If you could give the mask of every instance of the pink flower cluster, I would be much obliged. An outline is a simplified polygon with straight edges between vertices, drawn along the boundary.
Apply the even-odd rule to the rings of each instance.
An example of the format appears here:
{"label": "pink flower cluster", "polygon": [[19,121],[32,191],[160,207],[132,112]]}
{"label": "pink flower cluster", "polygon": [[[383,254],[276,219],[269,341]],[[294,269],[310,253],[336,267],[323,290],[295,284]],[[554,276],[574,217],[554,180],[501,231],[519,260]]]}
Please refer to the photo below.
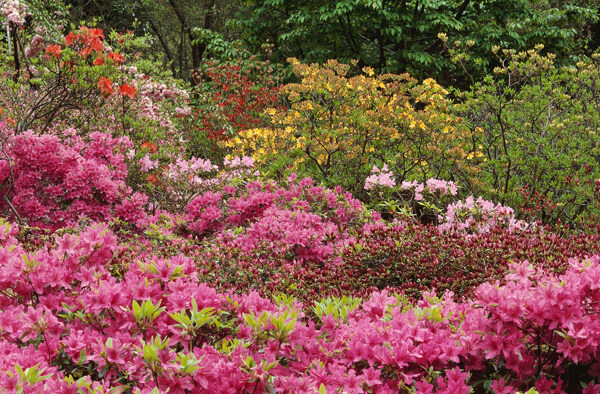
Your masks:
{"label": "pink flower cluster", "polygon": [[472,195],[464,201],[459,201],[448,205],[445,216],[440,217],[441,224],[439,229],[446,230],[450,230],[474,232],[486,232],[497,226],[501,226],[507,228],[511,231],[523,230],[529,227],[527,223],[516,219],[514,211],[512,208],[498,204],[485,200],[480,196],[476,201]]}
{"label": "pink flower cluster", "polygon": [[26,10],[28,9],[27,4],[19,0],[1,0],[0,5],[2,13],[7,19],[9,23],[10,22],[18,26],[22,26],[25,22],[25,18],[31,14]]}
{"label": "pink flower cluster", "polygon": [[147,154],[139,160],[140,168],[142,172],[146,173],[149,171],[158,167],[158,160],[153,160],[151,159],[149,154]]}
{"label": "pink flower cluster", "polygon": [[253,170],[254,160],[249,157],[240,158],[236,157],[231,161],[226,159],[222,168],[216,165],[212,164],[210,160],[192,157],[188,160],[181,158],[176,158],[174,163],[171,163],[164,167],[162,173],[158,174],[158,179],[166,190],[171,195],[171,199],[182,202],[185,204],[198,195],[208,191],[215,191],[228,185],[236,182],[249,181],[260,173]]}
{"label": "pink flower cluster", "polygon": [[[268,300],[253,292],[241,294],[221,293],[198,280],[198,268],[191,259],[179,254],[168,258],[144,253],[99,225],[59,236],[36,250],[28,250],[16,239],[13,227],[0,222],[0,384],[7,391],[41,392],[76,392],[78,388],[107,391],[125,387],[134,392],[165,391],[184,392],[302,392],[327,391],[396,393],[401,386],[419,393],[466,393],[491,387],[495,392],[510,393],[535,387],[538,392],[573,393],[586,383],[585,394],[598,393],[600,368],[600,257],[571,261],[571,267],[564,275],[555,276],[536,271],[526,262],[514,264],[506,278],[507,284],[487,283],[480,286],[475,299],[457,303],[449,292],[441,297],[429,292],[414,306],[382,290],[363,300],[350,298],[323,299],[306,306],[284,295]],[[78,381],[69,376],[82,376]]]}
{"label": "pink flower cluster", "polygon": [[43,37],[39,34],[35,34],[32,39],[30,43],[26,48],[26,55],[31,58],[36,56],[41,53],[43,52],[46,47],[46,42]]}
{"label": "pink flower cluster", "polygon": [[393,173],[389,169],[385,163],[381,169],[374,165],[372,169],[371,174],[366,180],[365,185],[365,190],[369,190],[376,186],[381,186],[385,187],[392,188],[396,185],[396,183],[393,177]]}
{"label": "pink flower cluster", "polygon": [[405,181],[400,185],[400,189],[407,190],[414,189],[414,200],[422,202],[424,193],[427,193],[438,196],[452,195],[453,196],[457,195],[458,188],[455,182],[436,179],[435,178],[431,178],[424,183],[421,183],[417,181]]}
{"label": "pink flower cluster", "polygon": [[241,157],[243,158],[236,157],[231,160],[229,158],[225,158],[224,161],[224,165],[227,167],[233,168],[240,167],[254,167],[255,162],[253,158],[248,156]]}
{"label": "pink flower cluster", "polygon": [[[86,140],[76,135],[75,130],[67,131],[64,140],[53,134],[36,135],[31,131],[16,136],[3,125],[14,173],[14,188],[9,197],[19,214],[29,225],[45,228],[56,228],[74,225],[83,217],[95,220],[110,220],[115,214],[115,210],[129,218],[139,218],[143,216],[143,206],[147,198],[139,193],[134,193],[124,184],[128,173],[123,153],[132,144],[127,137],[115,138],[107,134],[94,132],[90,134]],[[6,159],[0,161],[0,182],[5,185],[1,193],[6,193],[11,182],[9,163]],[[2,208],[7,209],[3,201]]]}
{"label": "pink flower cluster", "polygon": [[[193,199],[187,206],[185,219],[187,220],[189,229],[199,236],[205,236],[206,231],[222,230],[228,228],[236,232],[228,231],[217,236],[226,247],[237,249],[249,254],[266,245],[272,254],[289,252],[298,258],[313,258],[322,259],[324,255],[333,255],[334,244],[325,240],[328,237],[340,241],[348,237],[340,234],[339,227],[359,217],[366,212],[361,203],[340,190],[333,191],[314,185],[310,178],[297,181],[293,178],[288,186],[279,186],[273,182],[254,181],[239,187],[225,186],[222,192],[207,192]],[[240,232],[240,226],[244,226]]]}
{"label": "pink flower cluster", "polygon": [[166,99],[170,99],[180,97],[187,99],[189,95],[187,91],[180,89],[175,86],[168,86],[163,83],[150,81],[148,77],[143,74],[138,74],[136,68],[130,68],[129,71],[137,77],[135,78],[145,81],[144,83],[140,83],[139,89],[140,91],[140,95],[151,98],[154,101],[158,102]]}

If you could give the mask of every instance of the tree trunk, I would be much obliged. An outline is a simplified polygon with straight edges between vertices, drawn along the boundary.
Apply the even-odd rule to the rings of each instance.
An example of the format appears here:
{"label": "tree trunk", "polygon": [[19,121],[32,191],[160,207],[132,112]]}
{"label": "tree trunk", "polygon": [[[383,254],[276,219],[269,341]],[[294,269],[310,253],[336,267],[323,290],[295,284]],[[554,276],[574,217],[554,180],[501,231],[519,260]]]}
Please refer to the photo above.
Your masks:
{"label": "tree trunk", "polygon": [[164,37],[161,33],[158,27],[154,22],[154,20],[150,17],[151,13],[150,12],[141,0],[138,0],[138,2],[144,11],[149,17],[148,18],[150,24],[152,28],[159,40],[163,48],[168,61],[170,62],[170,66],[173,77],[177,78],[178,74],[176,70],[173,54]]}
{"label": "tree trunk", "polygon": [[[206,43],[193,43],[196,39],[193,29],[190,23],[177,0],[168,0],[173,10],[180,22],[190,42],[192,54],[192,66],[190,82],[195,85],[197,81],[194,76],[194,71],[200,68],[204,53],[206,50]],[[206,12],[202,27],[205,29],[211,29],[213,24],[213,9],[215,4],[215,0],[207,0],[204,8]]]}

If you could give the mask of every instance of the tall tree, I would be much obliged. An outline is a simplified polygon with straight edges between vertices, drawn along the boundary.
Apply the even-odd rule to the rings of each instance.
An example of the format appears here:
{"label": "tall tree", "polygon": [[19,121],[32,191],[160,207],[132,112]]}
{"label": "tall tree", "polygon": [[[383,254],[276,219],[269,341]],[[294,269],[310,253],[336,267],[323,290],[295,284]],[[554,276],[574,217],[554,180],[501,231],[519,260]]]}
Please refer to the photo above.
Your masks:
{"label": "tall tree", "polygon": [[199,68],[209,46],[210,40],[198,32],[216,32],[229,39],[231,35],[226,24],[238,7],[238,0],[76,0],[67,0],[71,6],[71,13],[74,20],[88,21],[94,19],[106,30],[114,29],[122,31],[136,27],[136,34],[149,34],[155,38],[154,52],[161,54],[172,73],[175,77],[190,78],[194,75],[192,71]]}
{"label": "tall tree", "polygon": [[357,59],[360,65],[368,65],[382,72],[409,72],[419,77],[437,76],[449,84],[457,83],[456,66],[451,63],[445,45],[438,37],[438,33],[447,33],[449,47],[469,45],[469,56],[476,59],[482,72],[487,71],[493,62],[491,47],[497,46],[522,50],[543,42],[547,50],[569,58],[575,58],[583,49],[585,42],[580,26],[584,26],[597,19],[597,13],[590,1],[555,2],[547,0],[409,0],[250,0],[246,2],[245,23],[246,40],[252,45],[259,45],[268,39],[275,44],[276,54],[281,58],[292,57],[321,62],[331,58],[347,61]]}

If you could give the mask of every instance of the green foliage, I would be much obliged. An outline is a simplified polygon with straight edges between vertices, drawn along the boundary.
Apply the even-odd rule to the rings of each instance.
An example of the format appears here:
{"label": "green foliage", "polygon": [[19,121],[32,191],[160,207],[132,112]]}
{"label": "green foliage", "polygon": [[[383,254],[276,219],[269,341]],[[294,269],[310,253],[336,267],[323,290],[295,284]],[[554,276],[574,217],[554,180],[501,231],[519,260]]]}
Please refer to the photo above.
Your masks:
{"label": "green foliage", "polygon": [[[15,367],[16,374],[11,372],[7,372],[9,376],[14,377],[12,376],[18,375],[23,383],[30,385],[34,385],[47,379],[53,375],[51,374],[42,375],[45,369],[43,367],[40,371],[39,367],[39,363],[32,367],[26,368],[24,371],[19,364],[15,364],[14,369]],[[20,391],[16,392],[23,392],[19,386]]]}
{"label": "green foliage", "polygon": [[303,64],[292,58],[293,72],[301,82],[285,85],[282,89],[290,108],[266,109],[266,114],[270,116],[270,127],[245,130],[224,144],[232,149],[232,155],[251,155],[262,166],[263,174],[276,177],[291,172],[310,177],[329,186],[340,186],[364,198],[365,180],[375,164],[386,163],[395,175],[397,182],[417,178],[424,181],[430,177],[462,177],[469,169],[468,158],[473,149],[470,139],[470,131],[462,126],[460,119],[448,113],[451,102],[447,91],[430,78],[420,83],[407,75],[388,74],[377,76],[371,68],[363,68],[363,75],[349,76],[350,66],[331,60],[324,64]]}
{"label": "green foliage", "polygon": [[218,323],[218,321],[214,315],[214,308],[211,307],[198,310],[198,306],[196,301],[192,298],[192,310],[188,312],[183,310],[179,313],[170,314],[170,317],[178,323],[174,326],[182,330],[183,337],[190,336],[190,351],[192,350],[194,342],[201,328],[205,325]]}
{"label": "green foliage", "polygon": [[344,296],[340,298],[331,298],[329,297],[324,299],[319,302],[315,302],[315,305],[312,309],[318,318],[322,320],[326,316],[330,316],[339,321],[347,322],[348,315],[359,307],[362,302],[361,298]]}
{"label": "green foliage", "polygon": [[252,312],[243,315],[244,320],[249,327],[253,330],[253,335],[257,341],[265,341],[271,339],[275,339],[280,344],[289,340],[289,336],[294,330],[294,328],[298,319],[298,312],[291,310],[284,310],[277,313],[271,313],[264,311],[259,315],[257,315]]}
{"label": "green foliage", "polygon": [[248,16],[245,21],[247,41],[256,47],[267,39],[276,44],[279,60],[292,56],[308,62],[323,62],[332,57],[346,63],[357,58],[359,67],[370,66],[381,72],[408,72],[419,78],[434,77],[444,84],[463,84],[467,83],[463,70],[452,63],[442,42],[437,37],[439,33],[446,33],[451,47],[470,44],[469,56],[477,61],[470,71],[482,75],[496,60],[488,52],[494,45],[521,50],[528,49],[539,43],[544,43],[547,49],[563,56],[566,61],[576,61],[586,42],[582,28],[597,20],[594,4],[566,3],[559,5],[552,1],[506,0],[479,2],[464,0],[389,1],[373,0],[352,0],[334,1],[316,0],[301,2],[289,0],[255,0],[248,2]]}
{"label": "green foliage", "polygon": [[575,223],[579,217],[597,211],[593,180],[600,177],[599,141],[597,131],[600,126],[600,73],[598,69],[598,55],[573,67],[556,67],[553,55],[543,56],[538,49],[520,53],[508,50],[497,52],[500,66],[464,96],[464,102],[458,108],[459,115],[463,116],[468,127],[481,129],[482,133],[474,133],[474,144],[481,147],[482,157],[474,158],[473,163],[479,170],[477,177],[464,184],[472,192],[521,210],[521,217],[530,211],[529,219],[540,219],[547,223],[560,219],[564,222]]}
{"label": "green foliage", "polygon": [[69,15],[68,8],[63,0],[27,0],[23,1],[28,5],[28,9],[31,14],[31,18],[32,22],[45,37],[56,42],[61,42],[63,34],[62,30],[68,26],[68,17]]}
{"label": "green foliage", "polygon": [[160,307],[160,302],[156,305],[153,304],[151,300],[144,300],[141,305],[137,301],[133,300],[132,308],[133,308],[134,317],[139,325],[145,326],[155,320],[165,309],[164,307]]}
{"label": "green foliage", "polygon": [[199,27],[197,27],[192,30],[197,38],[191,42],[195,45],[200,44],[206,46],[206,50],[205,54],[215,59],[232,60],[239,54],[239,47],[242,41],[236,40],[227,40],[223,34],[217,31],[212,30]]}

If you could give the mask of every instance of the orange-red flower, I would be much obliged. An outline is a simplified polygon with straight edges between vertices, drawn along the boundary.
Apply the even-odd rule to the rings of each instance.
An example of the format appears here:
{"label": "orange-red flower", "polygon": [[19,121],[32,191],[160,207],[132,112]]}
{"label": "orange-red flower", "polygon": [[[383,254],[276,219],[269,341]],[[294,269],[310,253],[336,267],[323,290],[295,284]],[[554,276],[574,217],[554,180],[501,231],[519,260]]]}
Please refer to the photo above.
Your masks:
{"label": "orange-red flower", "polygon": [[99,54],[95,60],[94,59],[93,65],[103,65],[104,63],[104,58]]}
{"label": "orange-red flower", "polygon": [[62,49],[60,45],[55,44],[51,44],[47,46],[46,50],[46,54],[50,56],[60,57],[61,55]]}
{"label": "orange-red flower", "polygon": [[104,37],[103,30],[100,28],[91,28],[93,29],[88,29],[88,33],[91,37],[95,37],[103,39]]}
{"label": "orange-red flower", "polygon": [[70,46],[72,45],[74,40],[76,37],[76,35],[72,32],[70,32],[65,38],[65,44],[66,46]]}
{"label": "orange-red flower", "polygon": [[155,185],[159,183],[158,182],[157,178],[154,175],[150,175],[146,177],[146,180]]}
{"label": "orange-red flower", "polygon": [[134,98],[136,94],[136,90],[134,86],[124,84],[119,87],[118,92],[123,95],[132,98]]}
{"label": "orange-red flower", "polygon": [[102,41],[99,37],[95,37],[91,40],[90,47],[90,48],[96,52],[100,52],[103,51],[104,47]]}
{"label": "orange-red flower", "polygon": [[142,149],[148,148],[150,149],[152,153],[156,153],[157,151],[156,145],[153,143],[148,142],[144,142],[141,146]]}
{"label": "orange-red flower", "polygon": [[86,57],[92,52],[91,48],[87,47],[85,48],[79,52],[79,55],[85,58]]}
{"label": "orange-red flower", "polygon": [[104,39],[103,30],[98,28],[90,29],[82,25],[78,33],[70,32],[65,38],[65,45],[70,46],[74,44],[78,44],[84,48],[80,50],[80,55],[85,57],[93,51],[99,53],[104,50],[103,39]]}
{"label": "orange-red flower", "polygon": [[114,94],[114,89],[112,83],[110,79],[105,77],[100,77],[97,85],[100,90],[103,94],[107,96],[112,94],[113,92]]}
{"label": "orange-red flower", "polygon": [[122,54],[116,52],[112,52],[107,56],[110,60],[111,59],[117,64],[121,64],[124,62],[124,58]]}

